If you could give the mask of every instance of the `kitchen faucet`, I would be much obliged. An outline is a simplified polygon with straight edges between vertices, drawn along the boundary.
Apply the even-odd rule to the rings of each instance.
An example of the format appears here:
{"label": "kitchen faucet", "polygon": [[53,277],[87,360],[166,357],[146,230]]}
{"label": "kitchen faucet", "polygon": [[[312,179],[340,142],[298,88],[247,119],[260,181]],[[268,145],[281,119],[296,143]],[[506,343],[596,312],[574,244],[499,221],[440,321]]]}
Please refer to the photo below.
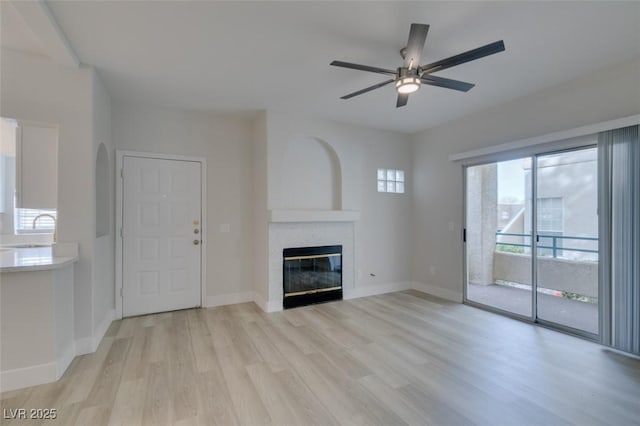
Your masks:
{"label": "kitchen faucet", "polygon": [[57,238],[56,227],[57,223],[56,219],[53,215],[45,213],[37,215],[33,220],[32,227],[32,229],[35,229],[37,220],[42,217],[48,217],[52,219],[54,223],[54,225],[53,242],[56,243]]}

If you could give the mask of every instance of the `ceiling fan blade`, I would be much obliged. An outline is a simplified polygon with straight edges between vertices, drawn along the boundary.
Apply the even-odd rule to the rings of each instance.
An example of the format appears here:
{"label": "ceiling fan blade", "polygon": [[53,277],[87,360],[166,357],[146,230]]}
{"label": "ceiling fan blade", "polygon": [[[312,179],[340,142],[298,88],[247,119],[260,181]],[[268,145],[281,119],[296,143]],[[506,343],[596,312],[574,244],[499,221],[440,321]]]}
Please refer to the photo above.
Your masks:
{"label": "ceiling fan blade", "polygon": [[425,42],[430,25],[411,23],[410,31],[404,58],[404,67],[408,68],[410,67],[415,68],[419,66],[421,54],[424,48]]}
{"label": "ceiling fan blade", "polygon": [[334,61],[329,64],[335,66],[358,70],[372,72],[376,73],[396,75],[396,71],[377,67],[370,66],[351,63],[340,61]]}
{"label": "ceiling fan blade", "polygon": [[339,99],[349,99],[351,98],[368,92],[384,86],[389,84],[395,81],[395,79],[391,79],[374,85],[343,96]]}
{"label": "ceiling fan blade", "polygon": [[420,67],[421,71],[428,73],[439,71],[487,56],[500,52],[505,50],[504,42],[500,40],[475,49],[470,50],[454,56]]}
{"label": "ceiling fan blade", "polygon": [[402,107],[406,105],[408,101],[409,95],[410,94],[401,94],[399,93],[397,98],[397,102],[396,107]]}
{"label": "ceiling fan blade", "polygon": [[435,86],[466,92],[476,85],[469,83],[461,81],[444,78],[431,75],[427,74],[423,74],[421,78],[421,82],[428,85]]}

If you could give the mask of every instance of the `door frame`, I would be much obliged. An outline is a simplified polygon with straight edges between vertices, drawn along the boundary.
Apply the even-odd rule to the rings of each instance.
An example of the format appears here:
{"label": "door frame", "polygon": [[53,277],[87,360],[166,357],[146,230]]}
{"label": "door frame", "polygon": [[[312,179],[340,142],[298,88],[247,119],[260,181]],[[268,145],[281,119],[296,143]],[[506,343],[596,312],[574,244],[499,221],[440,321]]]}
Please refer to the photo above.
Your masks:
{"label": "door frame", "polygon": [[150,159],[184,161],[200,163],[201,169],[201,236],[203,242],[201,246],[200,279],[200,295],[201,299],[200,306],[204,306],[207,299],[207,245],[205,241],[207,234],[207,188],[206,159],[201,157],[122,150],[116,150],[116,212],[115,235],[116,239],[115,256],[115,290],[116,319],[123,319],[123,300],[122,296],[123,280],[123,234],[122,236],[124,183],[122,171],[123,171],[125,157],[134,157]]}

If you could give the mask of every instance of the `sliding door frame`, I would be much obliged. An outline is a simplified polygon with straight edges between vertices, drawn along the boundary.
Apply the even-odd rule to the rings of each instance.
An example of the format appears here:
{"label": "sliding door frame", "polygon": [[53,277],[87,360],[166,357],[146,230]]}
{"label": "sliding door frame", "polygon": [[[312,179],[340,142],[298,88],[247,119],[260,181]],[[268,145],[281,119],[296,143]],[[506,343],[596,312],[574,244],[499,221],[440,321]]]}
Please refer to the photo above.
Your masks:
{"label": "sliding door frame", "polygon": [[[468,279],[467,256],[467,231],[468,227],[467,218],[467,169],[471,167],[495,163],[508,160],[501,159],[497,160],[489,160],[470,164],[466,164],[462,166],[463,182],[463,223],[462,234],[463,256],[463,303],[474,307],[498,314],[529,323],[535,323],[534,312],[533,310],[531,316],[527,316],[488,305],[487,305],[468,299]],[[530,156],[516,156],[509,159],[526,158]]]}
{"label": "sliding door frame", "polygon": [[531,286],[532,292],[531,301],[532,307],[531,316],[534,323],[538,321],[537,303],[538,285],[538,269],[537,258],[538,234],[537,230],[538,220],[538,208],[537,197],[538,193],[537,189],[538,177],[538,154],[530,156],[531,162],[531,210],[532,214],[531,221],[530,239],[531,243],[531,275],[532,279]]}
{"label": "sliding door frame", "polygon": [[[463,303],[468,305],[554,330],[602,343],[606,335],[602,331],[609,326],[607,319],[603,316],[606,312],[601,295],[607,294],[607,289],[603,291],[601,279],[602,273],[601,255],[602,249],[600,231],[601,225],[598,226],[598,314],[598,333],[595,334],[551,321],[545,320],[538,317],[537,307],[538,285],[538,259],[537,255],[538,237],[537,221],[538,211],[537,201],[538,171],[538,158],[543,156],[592,148],[598,148],[597,143],[592,142],[566,147],[551,148],[547,146],[539,151],[525,155],[518,155],[510,156],[500,155],[493,159],[487,159],[475,163],[463,164],[462,170],[463,178],[463,236],[462,240],[463,250]],[[484,304],[468,299],[467,241],[467,168],[476,166],[512,160],[519,159],[531,159],[531,210],[532,214],[530,235],[531,243],[531,316],[522,315]],[[598,212],[602,212],[601,205],[601,197],[596,192]],[[598,149],[598,172],[597,181],[600,181],[600,153]],[[599,192],[599,185],[595,187]],[[599,224],[601,220],[599,216],[598,220]]]}

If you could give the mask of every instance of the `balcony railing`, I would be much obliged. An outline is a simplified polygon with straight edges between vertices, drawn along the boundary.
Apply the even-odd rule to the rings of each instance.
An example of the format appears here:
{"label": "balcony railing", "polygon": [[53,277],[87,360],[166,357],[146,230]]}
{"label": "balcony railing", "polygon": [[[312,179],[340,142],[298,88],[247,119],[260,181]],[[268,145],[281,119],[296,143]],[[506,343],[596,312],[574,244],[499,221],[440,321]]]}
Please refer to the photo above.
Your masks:
{"label": "balcony railing", "polygon": [[[598,253],[598,250],[572,247],[564,247],[564,245],[558,243],[558,241],[572,240],[577,241],[598,241],[598,237],[583,237],[567,236],[553,235],[537,234],[537,249],[550,249],[554,258],[558,258],[558,252],[569,251],[588,253]],[[522,237],[525,242],[527,237],[530,241],[532,237],[532,234],[506,233],[498,231],[496,234],[496,243],[505,246],[509,246],[527,248],[531,248],[531,244],[506,242],[498,241],[498,237],[502,236],[513,237]],[[540,241],[546,239],[551,239],[551,245],[541,245]]]}

